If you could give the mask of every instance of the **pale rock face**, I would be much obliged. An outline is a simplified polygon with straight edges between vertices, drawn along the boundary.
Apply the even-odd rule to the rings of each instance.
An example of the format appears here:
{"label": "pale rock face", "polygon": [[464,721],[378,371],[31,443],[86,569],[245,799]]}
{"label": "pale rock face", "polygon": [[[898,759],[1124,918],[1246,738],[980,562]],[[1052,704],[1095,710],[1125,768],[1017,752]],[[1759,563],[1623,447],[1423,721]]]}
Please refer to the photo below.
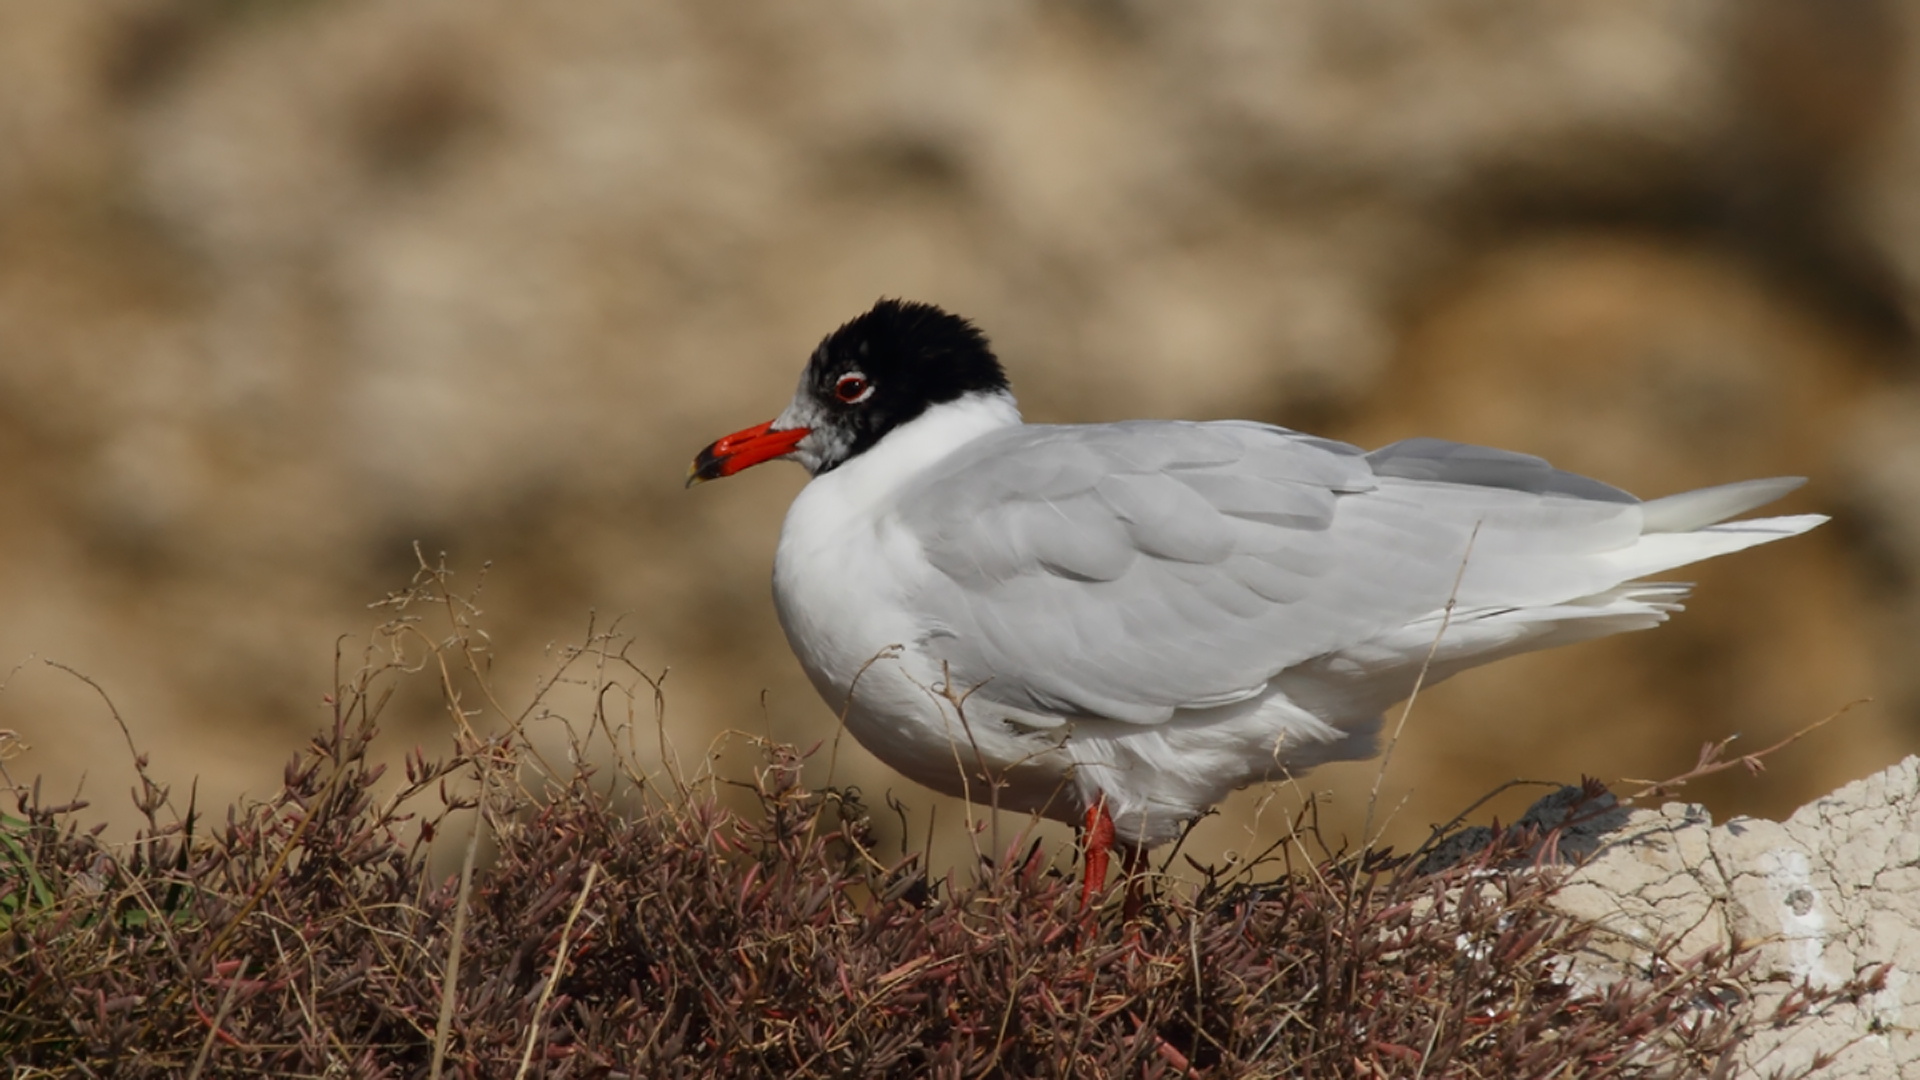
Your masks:
{"label": "pale rock face", "polygon": [[1574,977],[1595,984],[1632,976],[1649,963],[1654,942],[1675,940],[1667,955],[1681,959],[1738,941],[1758,951],[1743,1009],[1762,1019],[1797,985],[1829,990],[1890,962],[1883,989],[1852,1002],[1841,998],[1778,1029],[1761,1023],[1741,1050],[1743,1071],[1798,1073],[1823,1054],[1838,1054],[1821,1077],[1897,1080],[1920,1071],[1920,1066],[1920,864],[1920,756],[1911,758],[1806,805],[1782,823],[1738,817],[1716,827],[1700,807],[1677,804],[1635,812],[1569,880],[1554,901],[1563,911],[1601,926],[1591,953],[1575,961]]}

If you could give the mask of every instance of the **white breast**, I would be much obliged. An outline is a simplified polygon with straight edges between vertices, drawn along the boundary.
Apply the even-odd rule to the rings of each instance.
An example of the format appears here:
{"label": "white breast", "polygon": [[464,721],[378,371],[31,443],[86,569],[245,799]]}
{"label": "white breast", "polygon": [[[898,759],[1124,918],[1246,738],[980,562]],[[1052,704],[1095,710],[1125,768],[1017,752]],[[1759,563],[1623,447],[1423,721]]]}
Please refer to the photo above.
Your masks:
{"label": "white breast", "polygon": [[894,511],[901,490],[924,469],[981,435],[1021,423],[1018,411],[1009,395],[968,398],[938,406],[892,432],[871,449],[809,483],[796,498],[786,517],[775,559],[773,588],[777,614],[797,659],[829,706],[845,716],[849,731],[882,760],[917,781],[958,795],[954,740],[968,741],[935,689],[942,678],[938,664],[917,648],[929,629],[910,603],[925,575],[933,573],[916,538],[900,524]]}

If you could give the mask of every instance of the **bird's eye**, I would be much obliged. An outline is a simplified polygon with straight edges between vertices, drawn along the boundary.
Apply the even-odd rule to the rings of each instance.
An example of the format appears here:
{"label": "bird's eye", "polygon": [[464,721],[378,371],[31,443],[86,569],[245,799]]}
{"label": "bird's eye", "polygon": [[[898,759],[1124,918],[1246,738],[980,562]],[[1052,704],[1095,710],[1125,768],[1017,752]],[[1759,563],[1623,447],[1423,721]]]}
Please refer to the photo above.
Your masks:
{"label": "bird's eye", "polygon": [[871,395],[873,388],[868,379],[858,372],[843,375],[836,381],[835,394],[842,403],[855,404],[865,401]]}

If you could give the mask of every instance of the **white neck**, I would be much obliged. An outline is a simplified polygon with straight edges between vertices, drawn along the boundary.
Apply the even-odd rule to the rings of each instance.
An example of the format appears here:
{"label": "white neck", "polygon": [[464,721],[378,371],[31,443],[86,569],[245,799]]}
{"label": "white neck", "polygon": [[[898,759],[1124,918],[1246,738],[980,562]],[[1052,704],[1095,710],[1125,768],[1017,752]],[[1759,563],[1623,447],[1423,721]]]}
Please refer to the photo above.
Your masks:
{"label": "white neck", "polygon": [[918,417],[895,428],[864,452],[813,480],[807,488],[833,488],[844,508],[873,505],[926,468],[983,435],[1023,423],[1018,407],[1011,394],[1002,391],[988,394],[971,393],[951,402],[931,406]]}

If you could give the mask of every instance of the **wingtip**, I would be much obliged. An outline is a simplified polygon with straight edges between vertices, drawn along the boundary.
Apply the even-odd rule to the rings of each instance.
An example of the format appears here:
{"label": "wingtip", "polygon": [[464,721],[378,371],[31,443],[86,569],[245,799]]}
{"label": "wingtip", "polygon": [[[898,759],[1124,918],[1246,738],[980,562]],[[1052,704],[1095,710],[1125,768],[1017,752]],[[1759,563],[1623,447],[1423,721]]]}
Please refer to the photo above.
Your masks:
{"label": "wingtip", "polygon": [[1738,515],[1778,500],[1806,483],[1806,477],[1784,476],[1743,481],[1685,492],[1644,502],[1641,506],[1644,533],[1681,533],[1695,531],[1724,522]]}

